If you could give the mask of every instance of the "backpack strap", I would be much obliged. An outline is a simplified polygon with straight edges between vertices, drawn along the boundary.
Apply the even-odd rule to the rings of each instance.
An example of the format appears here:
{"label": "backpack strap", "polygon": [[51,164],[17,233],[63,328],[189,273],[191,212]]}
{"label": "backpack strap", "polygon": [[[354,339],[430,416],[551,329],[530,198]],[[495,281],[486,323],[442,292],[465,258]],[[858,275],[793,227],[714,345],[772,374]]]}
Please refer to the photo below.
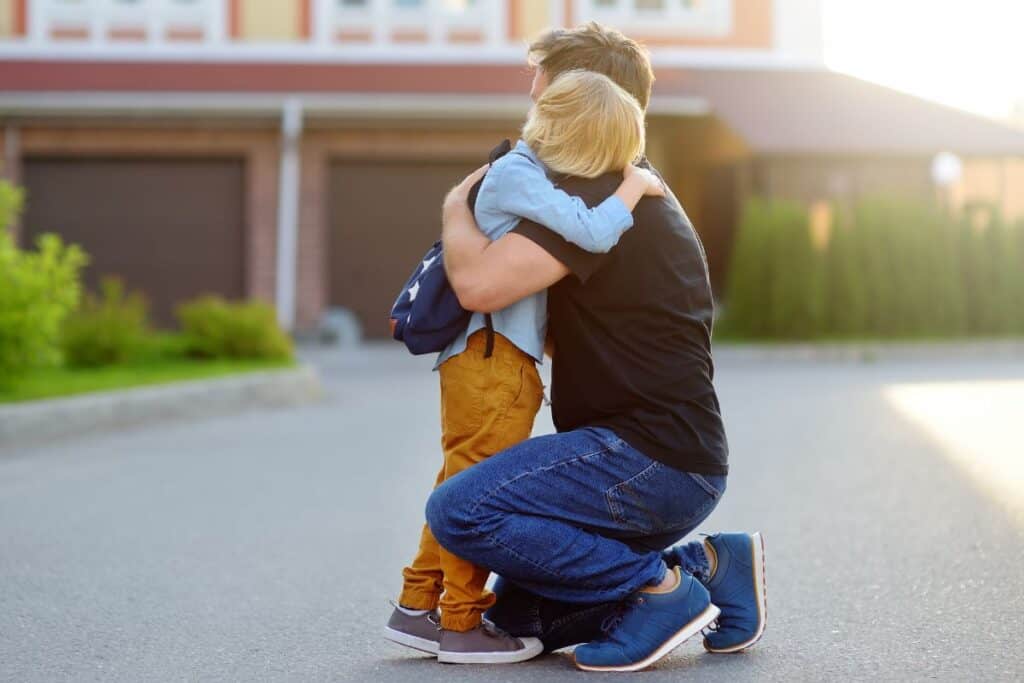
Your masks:
{"label": "backpack strap", "polygon": [[485,321],[487,334],[484,358],[489,358],[493,355],[494,343],[494,336],[495,334],[493,326],[492,317],[490,313],[486,313],[485,316]]}
{"label": "backpack strap", "polygon": [[[490,358],[493,354],[494,345],[495,341],[494,337],[495,333],[491,313],[485,314],[485,321],[487,333],[484,358]],[[489,154],[489,163],[492,164],[500,158],[508,153],[512,150],[512,146],[509,140],[505,139]],[[475,196],[470,203],[471,209],[475,203]],[[479,184],[472,189],[479,189]]]}

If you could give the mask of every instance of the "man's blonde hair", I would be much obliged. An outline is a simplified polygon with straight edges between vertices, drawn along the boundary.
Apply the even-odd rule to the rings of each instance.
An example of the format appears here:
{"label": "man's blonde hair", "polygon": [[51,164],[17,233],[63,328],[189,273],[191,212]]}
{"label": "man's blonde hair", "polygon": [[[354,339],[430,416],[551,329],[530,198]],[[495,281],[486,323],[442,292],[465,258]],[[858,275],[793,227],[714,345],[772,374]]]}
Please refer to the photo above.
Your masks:
{"label": "man's blonde hair", "polygon": [[584,25],[570,29],[560,28],[549,30],[532,42],[528,49],[528,61],[533,67],[541,69],[551,81],[568,70],[583,69],[606,75],[636,98],[641,107],[646,110],[649,102],[654,76],[648,53],[644,47],[616,30],[592,21]]}
{"label": "man's blonde hair", "polygon": [[572,70],[563,73],[547,86],[532,109],[522,131],[523,140],[553,172],[592,179],[610,171],[619,171],[639,158],[643,152],[645,143],[644,113],[634,97],[605,75],[583,70]]}

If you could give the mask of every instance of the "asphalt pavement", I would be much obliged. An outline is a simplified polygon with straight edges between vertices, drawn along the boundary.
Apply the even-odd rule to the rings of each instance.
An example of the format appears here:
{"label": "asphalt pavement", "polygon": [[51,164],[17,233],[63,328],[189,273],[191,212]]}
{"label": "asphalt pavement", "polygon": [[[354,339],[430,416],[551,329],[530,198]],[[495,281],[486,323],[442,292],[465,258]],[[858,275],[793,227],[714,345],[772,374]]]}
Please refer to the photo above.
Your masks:
{"label": "asphalt pavement", "polygon": [[[0,681],[514,681],[583,680],[564,653],[506,667],[449,667],[384,641],[378,636],[415,545],[427,494],[439,464],[438,389],[428,359],[414,359],[391,347],[307,353],[321,369],[329,395],[321,405],[161,425],[0,452]],[[732,449],[729,489],[705,530],[761,530],[767,543],[769,619],[765,637],[756,648],[742,655],[706,655],[695,638],[642,676],[643,681],[1024,680],[1024,490],[995,463],[984,472],[970,470],[972,435],[1003,447],[1007,464],[1024,460],[1019,423],[1005,403],[1021,397],[1017,415],[1024,418],[1024,362],[1007,359],[910,359],[866,363],[760,358],[726,351],[719,354],[718,384]],[[1000,386],[1000,410],[975,411],[965,424],[947,406],[963,392],[975,405],[991,386]],[[946,413],[934,412],[929,388],[941,383]],[[536,432],[552,430],[545,410]]]}

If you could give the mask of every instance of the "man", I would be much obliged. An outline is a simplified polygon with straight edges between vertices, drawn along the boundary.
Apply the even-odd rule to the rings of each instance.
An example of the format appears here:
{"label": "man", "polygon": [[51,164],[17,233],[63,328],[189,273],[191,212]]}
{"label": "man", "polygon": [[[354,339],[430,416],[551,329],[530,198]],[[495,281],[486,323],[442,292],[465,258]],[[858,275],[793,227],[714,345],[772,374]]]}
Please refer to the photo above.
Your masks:
{"label": "man", "polygon": [[[552,410],[558,433],[524,441],[440,485],[427,503],[427,520],[436,538],[450,552],[499,573],[498,602],[488,617],[515,635],[540,637],[548,650],[583,642],[574,655],[578,667],[590,670],[632,671],[648,666],[718,619],[718,628],[704,639],[712,652],[740,651],[760,638],[765,620],[763,544],[758,534],[725,534],[661,552],[697,527],[715,507],[726,487],[727,445],[715,391],[710,347],[713,307],[705,257],[700,241],[675,198],[646,198],[635,207],[634,226],[608,255],[584,252],[538,224],[525,221],[493,244],[478,231],[466,202],[470,189],[484,173],[482,168],[456,187],[445,200],[443,236],[449,280],[464,306],[473,311],[494,311],[548,288],[551,337],[554,343]],[[604,73],[633,95],[646,110],[653,76],[645,51],[619,33],[592,23],[579,29],[551,31],[530,47],[536,72],[531,95],[536,96],[561,73],[576,67]],[[612,192],[620,179],[610,175],[592,180],[566,179],[559,186],[592,205]]]}

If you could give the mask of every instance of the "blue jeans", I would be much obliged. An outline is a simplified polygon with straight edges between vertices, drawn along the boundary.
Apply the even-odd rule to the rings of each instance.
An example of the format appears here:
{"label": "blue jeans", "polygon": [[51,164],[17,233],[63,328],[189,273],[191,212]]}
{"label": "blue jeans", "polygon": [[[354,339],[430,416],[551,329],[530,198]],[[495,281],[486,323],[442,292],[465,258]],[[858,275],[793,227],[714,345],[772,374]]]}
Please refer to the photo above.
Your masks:
{"label": "blue jeans", "polygon": [[[427,503],[426,520],[439,543],[453,554],[500,574],[499,601],[493,613],[540,610],[541,600],[551,613],[585,613],[608,603],[612,604],[663,578],[666,568],[659,551],[686,536],[711,513],[725,489],[726,477],[682,472],[643,455],[606,428],[586,428],[530,439],[505,450],[446,481],[434,491]],[[691,561],[683,569],[701,578],[709,572],[702,548],[696,545],[685,554]],[[601,623],[593,615],[588,624]]]}

